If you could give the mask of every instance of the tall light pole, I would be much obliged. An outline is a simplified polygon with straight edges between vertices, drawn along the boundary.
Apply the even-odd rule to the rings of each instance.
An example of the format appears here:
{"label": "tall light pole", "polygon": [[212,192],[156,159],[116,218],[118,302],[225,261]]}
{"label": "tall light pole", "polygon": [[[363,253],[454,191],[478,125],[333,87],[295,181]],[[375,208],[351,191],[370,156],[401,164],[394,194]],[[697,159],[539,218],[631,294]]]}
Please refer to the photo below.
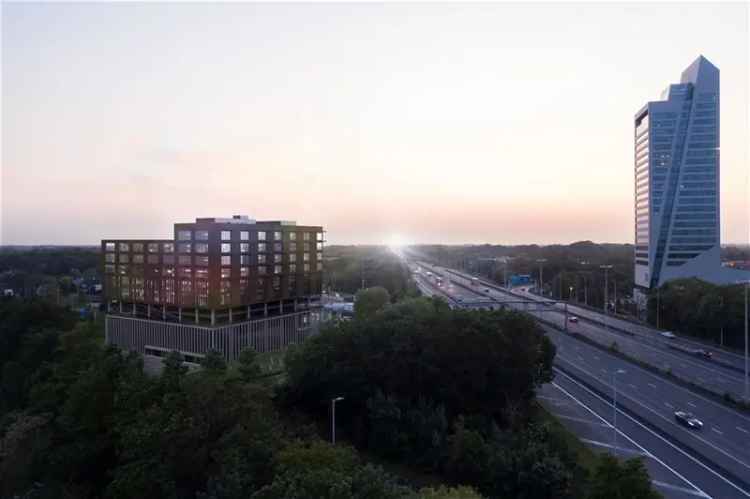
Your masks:
{"label": "tall light pole", "polygon": [[613,386],[613,428],[614,432],[613,439],[613,450],[616,456],[617,454],[617,426],[616,428],[617,420],[617,392],[616,383],[617,375],[626,373],[626,371],[622,369],[615,369],[612,374]]}
{"label": "tall light pole", "polygon": [[600,268],[604,270],[605,277],[604,296],[604,310],[605,314],[604,321],[605,331],[607,328],[608,302],[608,271],[614,267],[611,265],[600,265]]}
{"label": "tall light pole", "polygon": [[335,422],[335,418],[336,402],[344,400],[344,397],[339,396],[335,398],[331,399],[332,412],[331,435],[331,440],[332,444],[335,444],[335,431],[336,427]]}
{"label": "tall light pole", "polygon": [[539,286],[540,296],[543,296],[543,264],[548,260],[544,259],[537,259],[536,262],[539,263]]}

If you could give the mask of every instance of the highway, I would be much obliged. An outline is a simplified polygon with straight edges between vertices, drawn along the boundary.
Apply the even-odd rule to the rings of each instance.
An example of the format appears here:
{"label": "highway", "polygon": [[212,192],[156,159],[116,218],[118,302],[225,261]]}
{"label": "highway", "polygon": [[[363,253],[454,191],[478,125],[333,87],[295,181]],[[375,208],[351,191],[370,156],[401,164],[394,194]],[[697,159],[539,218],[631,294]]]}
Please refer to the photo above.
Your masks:
{"label": "highway", "polygon": [[[714,351],[714,358],[710,360],[672,348],[676,343],[683,347],[689,345],[684,340],[663,338],[656,331],[651,334],[626,332],[625,325],[634,328],[646,329],[645,327],[579,307],[568,306],[568,316],[576,316],[580,320],[576,323],[567,322],[569,331],[580,334],[606,347],[616,344],[619,351],[675,375],[683,380],[692,382],[721,396],[728,393],[738,400],[743,398],[745,389],[744,374],[729,360],[731,353]],[[485,281],[479,281],[480,286],[476,286],[475,296],[503,301],[523,299],[538,302],[539,306],[526,306],[527,311],[560,327],[565,327],[566,315],[563,304],[549,305],[544,306],[544,300],[525,289],[515,289],[511,292]],[[456,285],[471,286],[472,276],[450,269],[419,263],[432,271],[447,275]],[[614,329],[619,324],[623,329]]]}
{"label": "highway", "polygon": [[[540,389],[540,399],[563,423],[592,446],[617,451],[619,456],[640,455],[644,458],[654,483],[666,497],[710,497],[721,498],[750,497],[750,443],[750,418],[693,392],[649,371],[542,323],[543,327],[558,349],[555,364],[557,374],[554,382]],[[457,285],[438,287],[423,274],[416,274],[415,278],[427,295],[438,294],[444,296],[457,308],[487,308],[499,306],[497,302],[491,303],[487,298],[502,298],[483,291]],[[703,431],[691,430],[677,424],[672,413],[679,409],[693,412],[705,422]],[[612,426],[615,411],[612,402],[615,384],[617,388],[617,444]],[[504,294],[505,302],[519,301],[518,296]],[[523,310],[524,304],[512,303],[512,307]],[[541,312],[551,316],[558,312]],[[601,327],[590,323],[591,328]]]}

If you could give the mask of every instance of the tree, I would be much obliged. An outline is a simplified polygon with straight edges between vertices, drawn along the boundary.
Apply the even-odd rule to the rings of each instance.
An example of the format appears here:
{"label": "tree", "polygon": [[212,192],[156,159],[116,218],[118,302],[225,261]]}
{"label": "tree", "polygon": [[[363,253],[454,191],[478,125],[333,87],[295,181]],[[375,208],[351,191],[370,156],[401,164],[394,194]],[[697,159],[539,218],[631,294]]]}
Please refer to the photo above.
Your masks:
{"label": "tree", "polygon": [[249,347],[242,350],[240,353],[238,361],[239,366],[238,367],[239,372],[242,379],[247,382],[257,378],[262,374],[262,370],[258,362],[257,354],[255,350]]}
{"label": "tree", "polygon": [[222,354],[218,351],[213,349],[206,352],[202,361],[201,366],[207,371],[213,373],[224,373],[227,369],[227,364]]}
{"label": "tree", "polygon": [[382,287],[374,287],[361,290],[356,294],[354,306],[354,313],[356,318],[361,319],[366,319],[371,317],[377,312],[383,309],[386,305],[390,303],[390,296],[387,290]]}
{"label": "tree", "polygon": [[631,459],[621,463],[613,456],[605,453],[601,459],[592,480],[592,491],[588,499],[660,499],[660,495],[652,489],[649,475],[641,459]]}
{"label": "tree", "polygon": [[482,499],[482,496],[471,487],[461,486],[453,488],[450,488],[443,486],[436,488],[421,488],[418,494],[418,499]]}

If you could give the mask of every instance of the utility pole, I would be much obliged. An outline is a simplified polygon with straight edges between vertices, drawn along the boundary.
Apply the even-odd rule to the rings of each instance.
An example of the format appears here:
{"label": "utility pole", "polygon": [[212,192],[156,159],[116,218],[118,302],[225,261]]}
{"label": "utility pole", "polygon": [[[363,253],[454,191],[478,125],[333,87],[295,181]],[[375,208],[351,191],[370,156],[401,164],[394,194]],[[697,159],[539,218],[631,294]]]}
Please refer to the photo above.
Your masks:
{"label": "utility pole", "polygon": [[344,399],[345,398],[340,396],[335,398],[331,399],[332,413],[331,436],[332,445],[333,443],[335,446],[335,429],[336,427],[335,422],[335,418],[336,402],[344,400]]}

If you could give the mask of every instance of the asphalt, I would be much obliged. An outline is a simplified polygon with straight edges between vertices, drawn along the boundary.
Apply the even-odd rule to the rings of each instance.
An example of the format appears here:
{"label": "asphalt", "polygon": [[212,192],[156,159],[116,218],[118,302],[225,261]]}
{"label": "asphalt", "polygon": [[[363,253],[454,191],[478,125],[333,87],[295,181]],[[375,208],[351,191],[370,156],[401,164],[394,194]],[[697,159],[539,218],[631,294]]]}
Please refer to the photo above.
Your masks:
{"label": "asphalt", "polygon": [[[689,497],[702,496],[721,498],[750,497],[750,418],[678,385],[667,379],[544,324],[544,328],[557,347],[555,382],[539,391],[541,400],[567,426],[592,447],[612,451],[615,445],[619,455],[641,455],[644,459],[655,484],[666,497]],[[559,326],[564,326],[564,314],[556,310],[537,312],[538,305],[521,305],[518,295],[511,295],[492,289],[488,294],[483,286],[472,286],[470,280],[454,279],[453,285],[436,286],[434,281],[422,273],[414,276],[425,294],[439,294],[447,298],[453,306],[467,308],[497,307],[500,299],[513,308],[524,309]],[[621,351],[628,349],[664,361],[664,354],[678,368],[697,375],[704,375],[713,369],[693,359],[683,359],[680,353],[661,351],[651,346],[636,349],[637,339],[606,330],[600,325],[583,320],[577,324],[568,324],[581,329],[581,335],[602,337],[601,344],[616,340]],[[701,431],[691,430],[676,423],[673,415],[676,410],[691,411],[705,423]],[[617,428],[619,445],[614,443],[613,418],[615,385],[617,389]],[[453,276],[443,269],[433,267],[432,271]],[[715,378],[727,375],[714,369]]]}

